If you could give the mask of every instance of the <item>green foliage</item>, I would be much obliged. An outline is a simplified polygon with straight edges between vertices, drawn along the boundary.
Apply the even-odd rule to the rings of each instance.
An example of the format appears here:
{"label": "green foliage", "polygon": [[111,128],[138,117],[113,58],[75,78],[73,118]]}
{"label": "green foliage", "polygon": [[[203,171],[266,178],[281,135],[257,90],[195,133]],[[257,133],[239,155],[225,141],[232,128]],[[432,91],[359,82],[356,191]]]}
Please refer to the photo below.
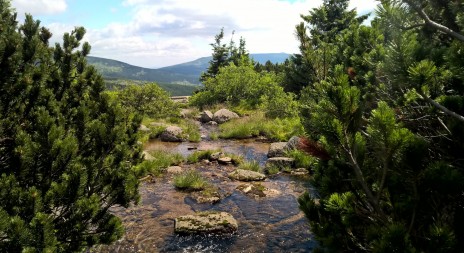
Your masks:
{"label": "green foliage", "polygon": [[295,159],[295,167],[298,168],[304,168],[309,169],[313,167],[317,162],[316,158],[309,155],[302,151],[296,149],[292,149],[294,150],[286,151],[285,156],[288,157]]}
{"label": "green foliage", "polygon": [[208,183],[201,175],[198,171],[194,170],[189,170],[175,176],[173,180],[173,183],[176,188],[180,190],[193,191],[198,191],[206,189],[209,184]]}
{"label": "green foliage", "polygon": [[144,116],[147,116],[151,118],[159,118],[166,117],[179,114],[179,111],[176,105],[170,98],[169,94],[165,91],[160,88],[157,84],[153,83],[140,86],[138,85],[130,85],[117,93],[117,97],[122,106],[130,111],[134,111]]}
{"label": "green foliage", "polygon": [[221,124],[219,128],[220,132],[219,137],[227,139],[242,139],[263,136],[276,141],[286,141],[293,136],[302,135],[304,131],[299,119],[299,118],[270,119],[266,118],[263,114],[258,112],[249,116]]}
{"label": "green foliage", "polygon": [[417,7],[417,1],[383,1],[377,12],[378,16],[369,27],[361,25],[357,22],[337,22],[351,16],[355,12],[346,10],[346,1],[325,1],[323,6],[312,11],[306,19],[311,25],[311,37],[305,37],[301,26],[299,39],[305,43],[307,55],[317,57],[308,57],[308,65],[315,71],[305,80],[311,85],[302,90],[300,99],[302,119],[307,134],[319,147],[307,146],[309,150],[322,147],[328,155],[321,156],[314,167],[313,185],[318,189],[318,200],[306,193],[299,198],[299,204],[307,217],[323,251],[331,252],[350,251],[385,252],[460,252],[463,246],[462,240],[464,233],[461,225],[464,220],[464,214],[462,193],[464,189],[463,137],[463,62],[452,55],[458,54],[463,42],[452,38],[459,38],[444,30],[439,31],[432,25],[423,26],[423,12],[432,20],[458,32],[463,28],[459,22],[458,13],[464,11],[463,6],[455,3],[430,0],[421,2]]}
{"label": "green foliage", "polygon": [[261,171],[261,168],[258,162],[256,161],[248,161],[241,163],[238,168],[239,169],[248,170],[257,172]]}
{"label": "green foliage", "polygon": [[281,171],[282,167],[281,169],[279,166],[272,164],[274,165],[270,165],[265,168],[265,172],[269,175],[273,175],[277,174]]}
{"label": "green foliage", "polygon": [[218,152],[221,152],[218,150],[204,150],[200,151],[196,151],[187,157],[187,161],[190,163],[196,163],[201,161],[202,160],[206,159],[210,159],[211,154]]}
{"label": "green foliage", "polygon": [[140,178],[148,174],[156,176],[160,176],[164,173],[166,168],[173,165],[178,165],[184,161],[184,157],[180,154],[167,152],[162,150],[155,150],[148,153],[153,157],[153,159],[144,161],[135,167],[134,170],[137,176]]}
{"label": "green foliage", "polygon": [[49,48],[50,31],[40,26],[40,22],[27,15],[23,24],[19,26],[7,0],[0,0],[0,140],[0,252],[76,252],[96,244],[113,242],[122,236],[124,231],[120,219],[107,210],[116,205],[126,207],[138,199],[138,181],[132,169],[141,161],[140,148],[137,144],[137,130],[141,119],[132,113],[125,113],[124,109],[103,92],[103,80],[93,67],[87,66],[85,57],[90,53],[90,44],[81,42],[86,29],[78,27],[63,36],[63,43]]}

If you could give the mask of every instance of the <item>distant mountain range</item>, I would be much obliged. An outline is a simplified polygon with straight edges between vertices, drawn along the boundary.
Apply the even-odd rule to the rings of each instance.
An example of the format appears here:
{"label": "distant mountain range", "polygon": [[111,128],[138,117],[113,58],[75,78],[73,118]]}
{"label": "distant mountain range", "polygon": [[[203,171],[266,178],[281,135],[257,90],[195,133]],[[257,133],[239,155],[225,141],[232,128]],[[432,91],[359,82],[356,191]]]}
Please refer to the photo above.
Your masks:
{"label": "distant mountain range", "polygon": [[[96,67],[99,72],[107,79],[118,79],[154,82],[165,84],[196,85],[200,85],[199,78],[202,72],[206,71],[207,68],[212,57],[203,57],[193,61],[166,67],[155,69],[146,68],[134,66],[126,63],[114,60],[97,57],[88,56],[87,59],[88,63]],[[274,63],[282,63],[291,55],[284,53],[267,53],[265,54],[249,54],[256,61],[263,64],[268,60]]]}

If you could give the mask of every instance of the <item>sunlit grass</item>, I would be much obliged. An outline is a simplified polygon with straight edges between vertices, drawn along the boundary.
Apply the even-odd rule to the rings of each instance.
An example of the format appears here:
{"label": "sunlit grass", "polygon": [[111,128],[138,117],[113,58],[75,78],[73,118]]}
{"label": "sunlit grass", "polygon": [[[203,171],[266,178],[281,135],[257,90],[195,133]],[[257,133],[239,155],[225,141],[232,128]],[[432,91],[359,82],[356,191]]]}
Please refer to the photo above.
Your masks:
{"label": "sunlit grass", "polygon": [[209,185],[206,179],[202,177],[200,173],[198,171],[194,170],[188,170],[174,177],[173,183],[176,188],[180,190],[193,191],[199,191],[205,189]]}
{"label": "sunlit grass", "polygon": [[239,165],[238,169],[248,170],[252,171],[259,172],[261,171],[261,167],[260,167],[258,162],[256,161],[245,161]]}
{"label": "sunlit grass", "polygon": [[220,132],[219,137],[226,139],[242,139],[263,136],[275,141],[286,141],[294,135],[303,135],[304,130],[299,118],[273,119],[266,118],[262,112],[257,112],[249,116],[227,122],[219,126]]}
{"label": "sunlit grass", "polygon": [[134,170],[138,177],[142,177],[148,174],[151,174],[155,176],[159,176],[163,174],[166,168],[173,165],[178,165],[184,161],[184,157],[180,154],[176,153],[170,153],[166,151],[159,150],[155,151],[151,151],[150,154],[153,158],[153,160],[145,160],[135,167]]}

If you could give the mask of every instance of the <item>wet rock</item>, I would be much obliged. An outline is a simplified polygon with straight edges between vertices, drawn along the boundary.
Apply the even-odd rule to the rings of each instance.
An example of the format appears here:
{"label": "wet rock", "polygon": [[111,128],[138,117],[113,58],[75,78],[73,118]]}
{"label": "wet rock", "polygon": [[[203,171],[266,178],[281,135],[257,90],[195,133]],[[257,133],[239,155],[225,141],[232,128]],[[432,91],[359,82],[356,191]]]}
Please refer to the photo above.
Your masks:
{"label": "wet rock", "polygon": [[181,128],[176,126],[169,126],[161,133],[160,137],[161,141],[172,142],[181,142],[183,141],[183,137],[182,136],[183,132]]}
{"label": "wet rock", "polygon": [[193,215],[187,215],[179,217],[175,219],[175,232],[178,233],[196,234],[197,233],[229,233],[238,230],[238,224],[234,217],[230,214],[225,212],[200,212]]}
{"label": "wet rock", "polygon": [[280,157],[284,156],[286,149],[287,142],[277,142],[275,143],[271,143],[269,149],[267,156],[270,157]]}
{"label": "wet rock", "polygon": [[213,113],[211,111],[205,110],[207,111],[203,111],[200,115],[200,122],[205,123],[209,122],[213,120]]}
{"label": "wet rock", "polygon": [[300,168],[293,170],[290,172],[292,176],[293,175],[298,175],[296,176],[305,175],[309,175],[309,173],[307,169],[305,168]]}
{"label": "wet rock", "polygon": [[227,109],[221,109],[216,112],[215,112],[213,116],[213,120],[219,124],[225,123],[226,122],[230,120],[235,118],[239,118],[239,116],[235,113]]}
{"label": "wet rock", "polygon": [[279,195],[282,193],[279,191],[274,189],[270,189],[266,187],[259,183],[255,183],[249,184],[250,183],[246,183],[238,186],[237,189],[238,190],[247,195],[255,198],[270,197],[274,197]]}
{"label": "wet rock", "polygon": [[265,179],[266,177],[265,175],[261,173],[248,170],[238,169],[228,174],[229,178],[240,181],[261,181]]}
{"label": "wet rock", "polygon": [[167,168],[166,172],[169,174],[179,174],[183,172],[183,171],[182,167],[178,166],[171,166]]}
{"label": "wet rock", "polygon": [[215,161],[217,161],[219,158],[224,157],[224,153],[222,152],[215,152],[214,154],[213,152],[210,156],[210,160]]}
{"label": "wet rock", "polygon": [[206,189],[201,191],[192,193],[191,196],[197,203],[210,203],[212,204],[220,201],[222,198],[218,188],[216,187],[210,187]]}
{"label": "wet rock", "polygon": [[144,132],[150,132],[151,131],[150,128],[149,128],[146,126],[142,124],[141,124],[139,128],[139,131]]}
{"label": "wet rock", "polygon": [[232,158],[228,157],[221,157],[218,159],[218,163],[223,164],[225,165],[233,163],[232,162]]}
{"label": "wet rock", "polygon": [[146,151],[144,151],[142,152],[144,159],[145,160],[146,160],[150,161],[155,159],[153,156]]}
{"label": "wet rock", "polygon": [[301,138],[297,136],[292,136],[294,137],[291,137],[285,146],[286,151],[287,150],[291,150],[298,149],[300,144]]}
{"label": "wet rock", "polygon": [[266,163],[265,167],[268,167],[266,168],[273,166],[279,167],[281,169],[288,168],[292,168],[294,165],[294,161],[296,161],[292,158],[284,157],[272,157],[267,160]]}

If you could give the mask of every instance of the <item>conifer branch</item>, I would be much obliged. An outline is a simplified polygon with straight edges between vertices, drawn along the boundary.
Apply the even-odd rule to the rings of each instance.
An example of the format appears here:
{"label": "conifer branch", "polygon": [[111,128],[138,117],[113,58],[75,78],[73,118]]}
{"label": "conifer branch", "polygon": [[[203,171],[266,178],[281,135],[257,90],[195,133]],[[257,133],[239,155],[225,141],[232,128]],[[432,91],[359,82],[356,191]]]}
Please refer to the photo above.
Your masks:
{"label": "conifer branch", "polygon": [[426,101],[439,110],[452,117],[464,123],[464,116],[463,116],[452,111],[437,102],[424,94],[420,89],[417,89],[416,91],[422,99]]}
{"label": "conifer branch", "polygon": [[430,26],[432,27],[461,41],[464,42],[464,35],[461,34],[449,28],[430,19],[430,17],[426,14],[424,10],[415,4],[410,0],[403,0],[413,9],[414,9],[425,22],[425,24]]}

